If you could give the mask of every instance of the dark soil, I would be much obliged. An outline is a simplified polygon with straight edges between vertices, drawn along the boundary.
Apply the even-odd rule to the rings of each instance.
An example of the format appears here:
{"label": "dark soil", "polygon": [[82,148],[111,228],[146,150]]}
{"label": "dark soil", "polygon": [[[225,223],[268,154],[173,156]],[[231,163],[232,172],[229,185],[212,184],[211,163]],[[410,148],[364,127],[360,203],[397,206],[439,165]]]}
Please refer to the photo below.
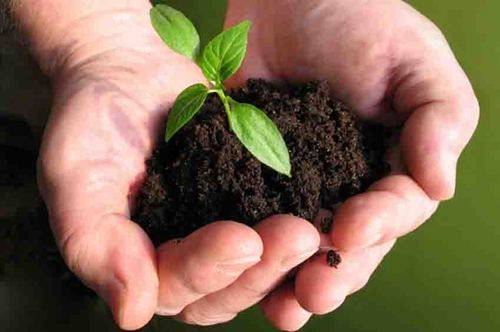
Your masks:
{"label": "dark soil", "polygon": [[337,268],[338,266],[342,261],[340,254],[338,253],[334,250],[329,250],[327,253],[326,258],[327,264],[332,267]]}
{"label": "dark soil", "polygon": [[[264,110],[277,125],[284,137],[290,152],[292,167],[292,178],[283,176],[257,161],[241,144],[228,127],[227,118],[221,103],[215,96],[210,96],[199,114],[167,144],[161,143],[147,164],[147,177],[139,193],[137,211],[134,218],[146,231],[156,244],[172,238],[182,237],[211,222],[218,220],[235,220],[251,225],[273,214],[292,214],[312,221],[320,208],[332,209],[335,205],[353,195],[363,191],[373,182],[387,173],[389,168],[384,160],[388,130],[380,126],[362,122],[339,101],[331,99],[328,83],[314,82],[293,86],[276,85],[262,80],[249,80],[245,87],[232,91],[231,96],[237,101],[251,103]],[[331,221],[325,225],[325,229],[330,227]]]}
{"label": "dark soil", "polygon": [[329,216],[325,217],[320,221],[320,230],[321,232],[326,234],[329,233],[332,227],[333,221],[333,217]]}

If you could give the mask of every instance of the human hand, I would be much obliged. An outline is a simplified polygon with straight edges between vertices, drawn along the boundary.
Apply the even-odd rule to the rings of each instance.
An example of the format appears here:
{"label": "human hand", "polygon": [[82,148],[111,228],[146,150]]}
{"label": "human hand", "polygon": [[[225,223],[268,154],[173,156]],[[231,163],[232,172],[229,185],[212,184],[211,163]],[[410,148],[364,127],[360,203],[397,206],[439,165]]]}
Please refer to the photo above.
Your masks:
{"label": "human hand", "polygon": [[[54,75],[54,106],[44,135],[39,162],[39,186],[49,211],[52,228],[64,258],[71,270],[108,303],[118,324],[124,329],[136,329],[146,324],[155,313],[172,316],[190,323],[209,324],[232,319],[238,311],[258,302],[296,266],[315,253],[319,245],[319,236],[314,226],[302,219],[285,216],[276,216],[262,222],[253,229],[233,221],[220,221],[200,229],[181,241],[169,241],[156,250],[143,230],[130,219],[134,196],[145,173],[145,160],[160,137],[167,111],[176,97],[186,86],[205,81],[197,66],[189,60],[174,53],[165,46],[149,23],[149,1],[138,1],[130,8],[120,0],[120,5],[91,13],[67,24],[64,35],[56,38],[58,46],[51,56],[44,56],[52,62],[41,65]],[[227,309],[211,321],[206,319],[203,303],[209,303],[211,293],[217,293],[218,304]],[[183,309],[190,304],[195,302],[197,310]]]}
{"label": "human hand", "polygon": [[275,1],[253,0],[242,2],[232,0],[229,5],[226,25],[230,26],[244,19],[253,21],[248,56],[232,83],[240,84],[250,77],[256,77],[294,82],[327,78],[335,95],[353,108],[361,118],[389,124],[404,124],[398,144],[392,147],[390,160],[393,170],[390,175],[373,184],[366,192],[350,198],[335,212],[334,225],[330,235],[322,237],[322,246],[338,248],[342,253],[343,263],[334,271],[326,264],[324,255],[315,257],[303,265],[296,276],[295,284],[286,283],[265,299],[261,304],[263,311],[275,326],[284,330],[295,330],[304,324],[312,314],[325,314],[339,307],[347,296],[363,287],[383,257],[391,248],[397,238],[415,229],[431,216],[436,209],[439,201],[451,198],[454,192],[456,166],[460,153],[471,137],[479,118],[479,106],[469,81],[460,67],[440,31],[428,20],[403,1],[396,0],[374,1],[345,0],[329,1]]}

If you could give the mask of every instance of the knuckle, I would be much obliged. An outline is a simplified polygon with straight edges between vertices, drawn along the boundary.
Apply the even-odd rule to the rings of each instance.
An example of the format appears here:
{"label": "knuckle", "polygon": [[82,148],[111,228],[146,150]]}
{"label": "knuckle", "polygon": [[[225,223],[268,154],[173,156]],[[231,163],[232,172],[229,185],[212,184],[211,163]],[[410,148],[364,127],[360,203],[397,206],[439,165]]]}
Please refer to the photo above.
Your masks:
{"label": "knuckle", "polygon": [[242,283],[241,286],[242,288],[249,298],[255,299],[255,301],[258,301],[263,298],[269,293],[270,289],[264,289],[256,284],[252,282],[248,282],[246,283]]}
{"label": "knuckle", "polygon": [[450,104],[453,108],[453,112],[451,112],[452,119],[457,131],[456,136],[461,144],[461,148],[469,140],[479,121],[480,113],[480,107],[479,102],[472,88],[466,78],[464,78],[465,82],[463,82],[464,87],[463,87],[456,92],[456,100]]}
{"label": "knuckle", "polygon": [[210,292],[215,288],[213,284],[216,280],[212,280],[213,276],[207,276],[202,273],[199,273],[190,271],[184,274],[183,280],[184,286],[190,291],[195,294],[206,294]]}
{"label": "knuckle", "polygon": [[472,127],[474,128],[476,127],[480,117],[480,105],[478,100],[474,93],[474,92],[471,91],[471,93],[469,97],[468,105],[468,111],[470,119],[469,118]]}
{"label": "knuckle", "polygon": [[419,219],[418,222],[419,225],[429,220],[433,214],[434,214],[439,206],[439,202],[437,201],[429,201],[426,207],[427,208],[422,209],[422,211]]}
{"label": "knuckle", "polygon": [[357,292],[366,286],[370,279],[371,275],[363,275],[358,277],[354,285],[354,286],[349,293],[351,294]]}
{"label": "knuckle", "polygon": [[472,88],[471,89],[469,96],[469,102],[471,111],[475,114],[479,114],[480,112],[480,105],[478,100]]}

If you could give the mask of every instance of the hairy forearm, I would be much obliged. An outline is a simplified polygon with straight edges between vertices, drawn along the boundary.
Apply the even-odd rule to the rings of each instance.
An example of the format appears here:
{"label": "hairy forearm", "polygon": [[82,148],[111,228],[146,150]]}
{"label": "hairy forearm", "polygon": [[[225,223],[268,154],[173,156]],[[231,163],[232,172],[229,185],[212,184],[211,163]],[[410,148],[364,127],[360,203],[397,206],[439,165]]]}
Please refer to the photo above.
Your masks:
{"label": "hairy forearm", "polygon": [[12,0],[11,7],[18,24],[25,36],[35,57],[40,64],[42,70],[50,76],[55,75],[61,66],[80,61],[96,52],[104,52],[109,48],[122,46],[127,47],[127,32],[134,33],[136,31],[127,31],[130,26],[138,26],[137,21],[144,20],[150,5],[148,0],[43,0]]}

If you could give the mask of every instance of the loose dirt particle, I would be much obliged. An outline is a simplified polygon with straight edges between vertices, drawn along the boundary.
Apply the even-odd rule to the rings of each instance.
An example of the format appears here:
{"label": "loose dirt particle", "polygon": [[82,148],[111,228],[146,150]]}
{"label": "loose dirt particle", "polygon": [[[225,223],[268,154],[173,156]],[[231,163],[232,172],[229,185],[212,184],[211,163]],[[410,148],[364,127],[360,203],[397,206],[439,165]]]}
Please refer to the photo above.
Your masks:
{"label": "loose dirt particle", "polygon": [[320,228],[321,232],[327,234],[331,231],[333,220],[332,216],[327,216],[323,218],[322,219],[320,223]]}
{"label": "loose dirt particle", "polygon": [[336,268],[338,267],[338,266],[342,261],[340,254],[339,254],[334,250],[330,250],[327,252],[326,259],[326,260],[329,266]]}

